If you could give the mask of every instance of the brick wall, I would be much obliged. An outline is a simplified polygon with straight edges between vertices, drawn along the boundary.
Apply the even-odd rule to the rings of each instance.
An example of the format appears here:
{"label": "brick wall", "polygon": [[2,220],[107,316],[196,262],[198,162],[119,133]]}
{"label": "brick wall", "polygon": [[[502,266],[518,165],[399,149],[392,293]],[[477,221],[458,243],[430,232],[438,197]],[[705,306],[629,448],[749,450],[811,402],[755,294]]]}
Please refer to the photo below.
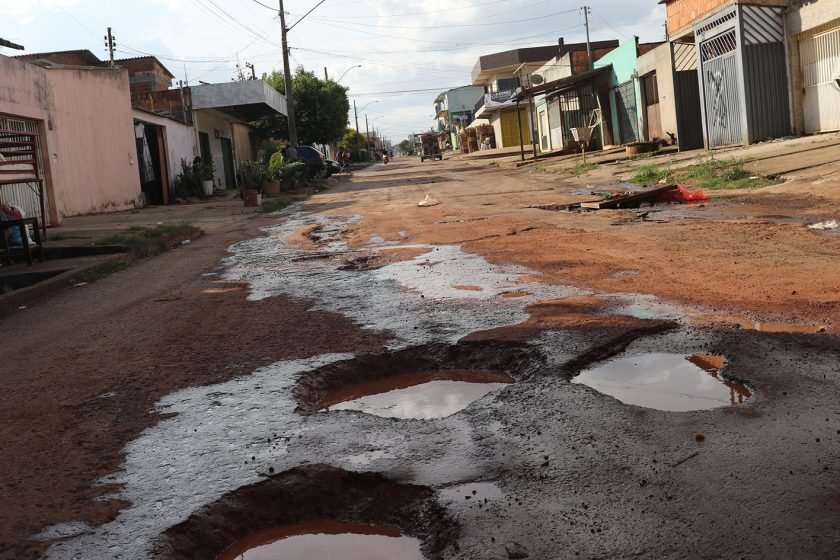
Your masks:
{"label": "brick wall", "polygon": [[[140,108],[149,111],[169,116],[178,120],[183,120],[184,111],[180,89],[171,89],[171,90],[140,92],[132,92],[131,97],[131,101],[132,107]],[[184,99],[187,104],[186,117],[188,123],[191,119],[191,112],[190,110],[191,100],[189,88],[184,90]]]}
{"label": "brick wall", "polygon": [[[747,4],[771,6],[787,6],[790,0],[672,0],[667,3],[668,32],[673,34],[711,15],[723,7],[735,4]],[[838,0],[819,0],[825,3],[835,2]]]}
{"label": "brick wall", "polygon": [[35,53],[13,57],[19,60],[27,62],[31,62],[39,59],[48,60],[56,64],[72,66],[84,66],[99,65],[99,63],[91,53],[84,51],[64,51],[66,52],[43,53]]}

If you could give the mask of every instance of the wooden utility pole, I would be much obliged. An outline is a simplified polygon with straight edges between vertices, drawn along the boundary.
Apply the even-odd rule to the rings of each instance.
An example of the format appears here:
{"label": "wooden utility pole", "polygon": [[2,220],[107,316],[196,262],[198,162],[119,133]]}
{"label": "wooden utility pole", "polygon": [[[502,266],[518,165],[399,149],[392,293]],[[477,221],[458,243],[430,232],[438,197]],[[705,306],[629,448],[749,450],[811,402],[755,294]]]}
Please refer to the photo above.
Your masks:
{"label": "wooden utility pole", "polygon": [[324,67],[324,71],[325,81],[328,81],[329,79],[328,75],[328,71],[327,67]]}
{"label": "wooden utility pole", "polygon": [[0,47],[4,47],[13,49],[18,50],[24,50],[24,46],[9,41],[4,39],[0,38]]}
{"label": "wooden utility pole", "polygon": [[107,35],[103,38],[105,38],[105,45],[109,52],[110,61],[109,64],[110,67],[115,67],[115,62],[114,49],[116,45],[115,38],[112,34],[112,28],[108,26],[107,31]]}
{"label": "wooden utility pole", "polygon": [[292,78],[289,61],[289,51],[287,39],[287,34],[288,30],[286,26],[283,0],[279,0],[280,17],[281,27],[281,45],[283,57],[284,74],[285,94],[287,105],[287,115],[289,134],[288,142],[292,146],[298,146],[298,139],[296,127],[293,96],[292,93]]}

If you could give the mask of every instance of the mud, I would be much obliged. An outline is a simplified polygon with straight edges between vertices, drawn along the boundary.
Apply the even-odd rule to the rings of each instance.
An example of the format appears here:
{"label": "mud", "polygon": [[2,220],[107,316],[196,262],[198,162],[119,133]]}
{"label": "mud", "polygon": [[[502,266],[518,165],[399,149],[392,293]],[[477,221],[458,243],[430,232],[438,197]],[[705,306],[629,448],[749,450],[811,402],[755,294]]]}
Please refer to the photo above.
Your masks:
{"label": "mud", "polygon": [[437,503],[434,491],[419,486],[399,484],[374,474],[352,473],[324,465],[310,465],[274,475],[262,482],[239,489],[202,508],[183,522],[166,531],[155,545],[155,557],[167,560],[206,558],[232,559],[254,545],[254,540],[305,533],[318,528],[323,530],[325,520],[331,532],[347,529],[346,524],[352,524],[353,532],[361,533],[359,525],[367,526],[370,534],[383,534],[370,526],[386,528],[385,536],[408,535],[420,540],[425,558],[440,558],[456,539],[459,527]]}

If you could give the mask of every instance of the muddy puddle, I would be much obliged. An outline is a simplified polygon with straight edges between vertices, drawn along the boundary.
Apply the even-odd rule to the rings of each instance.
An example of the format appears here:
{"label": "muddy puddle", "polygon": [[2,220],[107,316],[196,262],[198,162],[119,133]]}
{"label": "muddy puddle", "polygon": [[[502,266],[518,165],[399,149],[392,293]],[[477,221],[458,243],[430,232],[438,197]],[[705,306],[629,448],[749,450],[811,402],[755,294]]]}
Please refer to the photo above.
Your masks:
{"label": "muddy puddle", "polygon": [[423,372],[390,377],[350,388],[328,395],[327,402],[334,403],[324,409],[331,410],[355,410],[382,417],[406,419],[423,419],[444,418],[464,409],[477,400],[514,382],[513,378],[501,371],[479,372],[461,370],[457,371]]}
{"label": "muddy puddle", "polygon": [[719,371],[726,364],[723,357],[697,353],[689,356],[681,354],[650,353],[619,358],[582,372],[572,382],[586,385],[602,393],[609,395],[626,404],[673,412],[683,412],[741,405],[751,398],[752,392],[746,385],[724,378]]}
{"label": "muddy puddle", "polygon": [[305,560],[322,559],[363,560],[390,560],[398,558],[408,560],[423,560],[419,540],[401,535],[398,528],[323,520],[279,527],[246,538],[219,556],[217,560]]}
{"label": "muddy puddle", "polygon": [[701,326],[718,324],[722,324],[733,327],[767,333],[808,334],[814,334],[826,332],[826,327],[822,325],[810,324],[799,324],[775,322],[757,322],[746,317],[730,316],[723,316],[712,314],[699,314],[692,319],[694,323]]}

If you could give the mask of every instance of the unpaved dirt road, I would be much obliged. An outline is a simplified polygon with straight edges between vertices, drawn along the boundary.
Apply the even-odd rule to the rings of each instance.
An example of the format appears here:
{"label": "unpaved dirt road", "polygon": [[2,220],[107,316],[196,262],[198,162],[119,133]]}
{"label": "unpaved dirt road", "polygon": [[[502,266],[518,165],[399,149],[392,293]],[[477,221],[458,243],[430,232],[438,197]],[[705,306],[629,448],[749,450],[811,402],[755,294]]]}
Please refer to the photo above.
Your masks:
{"label": "unpaved dirt road", "polygon": [[[803,222],[840,214],[837,198],[779,192],[741,194],[697,205],[581,214],[527,208],[585,199],[585,181],[453,161],[423,163],[400,159],[386,166],[376,165],[281,215],[217,222],[195,243],[82,289],[66,292],[0,320],[5,334],[2,376],[0,558],[212,558],[253,532],[322,519],[393,526],[420,541],[427,558],[509,558],[524,550],[532,558],[833,558],[840,547],[840,351],[835,333],[840,320],[840,238],[808,230]],[[703,353],[726,358],[720,377],[750,387],[751,397],[742,405],[672,413],[628,404],[573,381],[580,372],[617,358],[665,354],[688,356]],[[333,394],[352,394],[356,386],[420,376],[437,379],[444,373],[501,372],[515,381],[445,418],[397,419],[349,410],[321,411]],[[417,208],[426,193],[440,201],[436,207]],[[653,371],[651,388],[667,379],[668,371]]]}

